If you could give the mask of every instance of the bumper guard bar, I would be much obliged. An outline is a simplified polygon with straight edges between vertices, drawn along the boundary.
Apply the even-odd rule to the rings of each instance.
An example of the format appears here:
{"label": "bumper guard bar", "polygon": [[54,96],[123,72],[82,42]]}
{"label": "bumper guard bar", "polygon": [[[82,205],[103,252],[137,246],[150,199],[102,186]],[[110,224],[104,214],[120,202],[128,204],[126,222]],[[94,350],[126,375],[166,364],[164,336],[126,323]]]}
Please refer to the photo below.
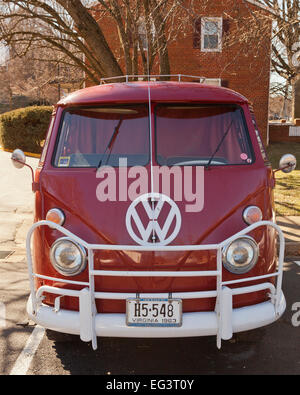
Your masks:
{"label": "bumper guard bar", "polygon": [[[89,244],[63,227],[48,221],[41,221],[34,224],[29,230],[26,243],[28,268],[31,293],[26,310],[34,321],[51,329],[69,333],[79,334],[82,341],[92,341],[93,350],[97,350],[97,336],[121,335],[128,337],[172,337],[206,335],[217,335],[217,347],[221,349],[221,340],[227,340],[231,338],[234,332],[255,328],[273,322],[281,316],[285,308],[285,302],[282,290],[282,281],[285,243],[283,234],[279,226],[270,221],[259,221],[218,244],[199,245],[163,246],[107,245]],[[189,313],[184,313],[183,317],[184,321],[183,328],[154,328],[157,333],[153,333],[153,328],[143,336],[136,327],[124,328],[124,315],[118,314],[98,314],[96,308],[95,299],[111,299],[119,300],[131,298],[135,298],[136,294],[129,293],[95,292],[95,276],[152,277],[192,277],[215,276],[217,285],[215,291],[188,292],[180,292],[172,293],[172,297],[181,299],[216,298],[215,312]],[[217,270],[201,271],[122,271],[94,270],[94,254],[95,250],[152,251],[186,251],[217,250]],[[31,239],[34,232],[39,226],[48,226],[59,231],[87,249],[88,257],[89,281],[83,282],[50,277],[33,272],[31,248]],[[276,229],[279,239],[279,248],[278,267],[276,272],[270,274],[229,281],[222,281],[222,250],[227,244],[261,226],[269,226]],[[263,290],[269,290],[270,301],[256,305],[233,310],[232,299],[234,295],[256,292]],[[64,296],[79,297],[79,313],[63,310],[70,324],[67,329],[60,315],[60,299]],[[38,278],[60,282],[85,286],[81,291],[71,290],[48,286],[42,286],[36,291],[33,278]],[[270,282],[238,288],[229,288],[233,284],[240,284],[257,280],[272,278],[277,277],[276,287]],[[54,309],[42,304],[44,292],[56,294]],[[154,293],[152,294],[140,294],[140,297],[168,297],[167,293]],[[252,324],[246,316],[253,314],[261,317],[256,323]],[[198,327],[192,322],[200,322],[201,315],[203,327]],[[51,320],[56,317],[56,324],[51,327]]]}

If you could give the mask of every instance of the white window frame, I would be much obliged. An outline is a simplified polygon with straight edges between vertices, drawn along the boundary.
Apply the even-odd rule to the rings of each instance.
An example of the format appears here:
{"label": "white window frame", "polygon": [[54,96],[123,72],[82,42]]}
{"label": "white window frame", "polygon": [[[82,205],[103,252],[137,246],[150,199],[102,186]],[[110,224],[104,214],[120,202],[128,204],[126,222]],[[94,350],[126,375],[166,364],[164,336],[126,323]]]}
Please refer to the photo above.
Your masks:
{"label": "white window frame", "polygon": [[[201,18],[201,51],[204,52],[221,52],[222,50],[222,43],[223,23],[223,18],[221,17],[205,17]],[[205,22],[217,22],[218,26],[218,44],[217,48],[205,48],[204,42],[205,32]]]}
{"label": "white window frame", "polygon": [[300,127],[298,126],[290,126],[289,129],[289,136],[300,136]]}

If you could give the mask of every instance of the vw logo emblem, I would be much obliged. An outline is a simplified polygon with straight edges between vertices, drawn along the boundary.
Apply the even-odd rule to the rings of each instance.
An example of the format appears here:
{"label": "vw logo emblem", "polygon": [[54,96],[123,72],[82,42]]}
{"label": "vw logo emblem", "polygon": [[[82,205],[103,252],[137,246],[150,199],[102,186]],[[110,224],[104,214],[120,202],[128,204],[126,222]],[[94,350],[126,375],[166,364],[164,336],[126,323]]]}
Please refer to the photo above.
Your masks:
{"label": "vw logo emblem", "polygon": [[148,193],[143,195],[142,195],[132,202],[128,209],[126,216],[126,226],[129,234],[133,240],[139,244],[144,246],[156,244],[157,245],[167,245],[175,239],[179,232],[181,227],[181,214],[179,209],[175,202],[167,196],[159,193]]}

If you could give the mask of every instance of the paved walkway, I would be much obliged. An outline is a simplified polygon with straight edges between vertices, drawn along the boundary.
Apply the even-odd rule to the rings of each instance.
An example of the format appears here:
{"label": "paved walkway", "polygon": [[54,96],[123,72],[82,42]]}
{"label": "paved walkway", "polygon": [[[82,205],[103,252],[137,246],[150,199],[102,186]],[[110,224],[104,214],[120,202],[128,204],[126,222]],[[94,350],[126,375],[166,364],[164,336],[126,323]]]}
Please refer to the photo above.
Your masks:
{"label": "paved walkway", "polygon": [[[7,152],[0,151],[0,178],[1,182],[0,193],[0,259],[3,258],[4,252],[9,251],[15,251],[14,258],[14,262],[16,259],[16,255],[24,257],[26,235],[29,228],[33,221],[34,195],[32,191],[32,178],[30,169],[25,167],[22,169],[16,169],[10,160],[11,154]],[[32,158],[27,158],[27,163],[35,169],[38,164],[38,159]]]}

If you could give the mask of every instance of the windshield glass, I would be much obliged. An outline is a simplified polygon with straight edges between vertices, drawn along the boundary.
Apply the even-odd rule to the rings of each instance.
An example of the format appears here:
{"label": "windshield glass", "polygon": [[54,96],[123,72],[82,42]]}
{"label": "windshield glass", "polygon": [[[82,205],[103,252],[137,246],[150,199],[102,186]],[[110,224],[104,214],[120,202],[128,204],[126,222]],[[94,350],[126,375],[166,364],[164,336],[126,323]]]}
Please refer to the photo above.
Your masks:
{"label": "windshield glass", "polygon": [[65,110],[58,138],[57,147],[54,161],[54,165],[58,167],[97,167],[100,165],[119,166],[119,159],[127,160],[127,166],[145,166],[149,161],[149,126],[148,109],[147,105],[134,105],[136,106],[103,107],[72,109]]}
{"label": "windshield glass", "polygon": [[158,105],[155,110],[156,120],[156,160],[159,165],[173,166],[196,165],[203,166],[252,164],[254,160],[248,136],[248,131],[245,124],[241,108],[237,106],[231,105]]}

